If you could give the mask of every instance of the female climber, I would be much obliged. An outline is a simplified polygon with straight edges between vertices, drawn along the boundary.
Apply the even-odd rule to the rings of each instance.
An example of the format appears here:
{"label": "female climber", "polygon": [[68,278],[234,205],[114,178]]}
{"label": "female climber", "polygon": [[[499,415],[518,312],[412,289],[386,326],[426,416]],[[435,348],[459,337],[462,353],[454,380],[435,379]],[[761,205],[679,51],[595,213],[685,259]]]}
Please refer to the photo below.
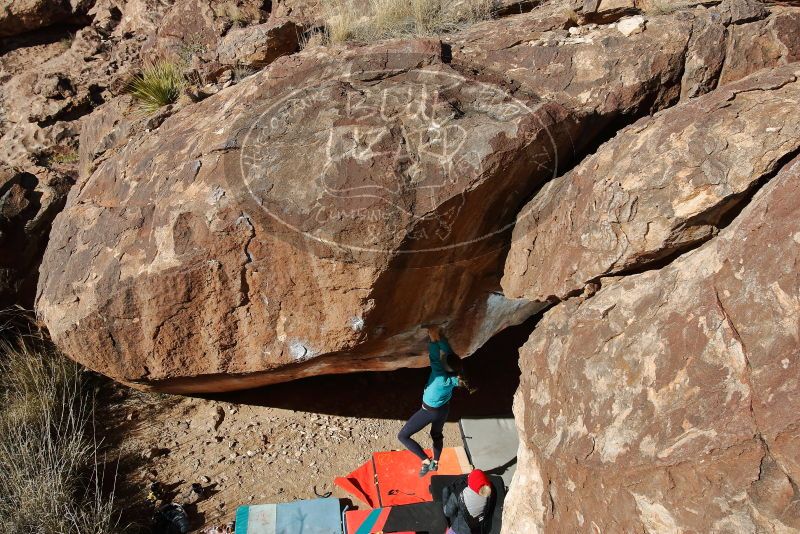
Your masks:
{"label": "female climber", "polygon": [[[438,464],[443,447],[443,428],[449,412],[449,402],[454,388],[459,386],[469,388],[465,378],[461,360],[451,349],[446,339],[441,335],[439,326],[427,326],[429,338],[428,348],[431,372],[424,390],[421,408],[411,417],[398,434],[399,441],[422,461],[419,477],[423,477],[429,472],[438,471]],[[431,424],[430,434],[433,441],[433,459],[429,458],[420,445],[411,437],[416,433]]]}

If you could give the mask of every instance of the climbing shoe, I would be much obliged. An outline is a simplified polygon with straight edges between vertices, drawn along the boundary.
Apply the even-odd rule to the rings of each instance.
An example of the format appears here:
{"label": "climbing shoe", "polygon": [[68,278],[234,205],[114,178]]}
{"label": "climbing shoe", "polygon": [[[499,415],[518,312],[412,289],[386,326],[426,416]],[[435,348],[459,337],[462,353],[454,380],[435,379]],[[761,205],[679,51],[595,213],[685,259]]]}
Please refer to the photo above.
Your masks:
{"label": "climbing shoe", "polygon": [[428,472],[431,468],[432,463],[434,462],[426,462],[428,463],[423,462],[420,469],[419,473],[419,477],[424,477]]}
{"label": "climbing shoe", "polygon": [[439,462],[435,460],[432,460],[429,465],[428,471],[431,472],[437,472],[438,470],[438,464]]}

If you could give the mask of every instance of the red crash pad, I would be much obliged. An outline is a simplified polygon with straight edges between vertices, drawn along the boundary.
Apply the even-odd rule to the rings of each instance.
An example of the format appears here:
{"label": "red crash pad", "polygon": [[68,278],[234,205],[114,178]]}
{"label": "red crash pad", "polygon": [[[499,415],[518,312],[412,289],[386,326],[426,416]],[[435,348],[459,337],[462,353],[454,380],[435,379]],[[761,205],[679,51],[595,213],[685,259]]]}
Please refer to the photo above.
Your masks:
{"label": "red crash pad", "polygon": [[345,477],[338,477],[334,479],[334,483],[357,498],[371,508],[376,508],[380,506],[375,474],[375,470],[373,460],[370,460],[355,470]]}
{"label": "red crash pad", "polygon": [[[433,500],[429,490],[431,474],[444,475],[457,475],[469,472],[470,466],[463,448],[444,448],[441,456],[437,472],[428,474],[424,477],[419,477],[420,460],[410,452],[405,450],[401,451],[377,452],[373,456],[381,506],[393,506],[429,502]],[[432,455],[431,451],[427,449],[426,454]]]}
{"label": "red crash pad", "polygon": [[[419,478],[420,460],[410,452],[405,451],[374,452],[372,459],[345,477],[336,478],[334,483],[372,508],[429,502],[433,500],[429,490],[431,474]],[[467,473],[471,468],[463,447],[444,448],[440,461],[439,470],[434,474],[445,475],[455,475]],[[427,454],[432,455],[428,449]]]}

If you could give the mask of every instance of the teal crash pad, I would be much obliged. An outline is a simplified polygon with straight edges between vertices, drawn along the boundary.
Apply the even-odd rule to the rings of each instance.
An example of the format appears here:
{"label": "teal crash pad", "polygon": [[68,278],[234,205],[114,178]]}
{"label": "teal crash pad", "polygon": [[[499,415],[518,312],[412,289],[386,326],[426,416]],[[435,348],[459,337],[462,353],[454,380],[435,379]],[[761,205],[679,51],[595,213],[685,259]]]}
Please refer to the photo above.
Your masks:
{"label": "teal crash pad", "polygon": [[237,509],[235,534],[343,534],[340,503],[338,499],[332,498],[297,501],[288,503],[241,506]]}

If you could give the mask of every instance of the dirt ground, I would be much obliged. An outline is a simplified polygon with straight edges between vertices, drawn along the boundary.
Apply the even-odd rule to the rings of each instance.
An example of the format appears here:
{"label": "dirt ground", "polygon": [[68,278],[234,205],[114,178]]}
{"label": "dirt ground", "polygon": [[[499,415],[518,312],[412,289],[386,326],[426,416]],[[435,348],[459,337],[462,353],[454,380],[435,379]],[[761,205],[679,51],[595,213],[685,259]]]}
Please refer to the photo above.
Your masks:
{"label": "dirt ground", "polygon": [[[180,397],[136,392],[122,386],[109,384],[99,425],[111,455],[118,457],[117,495],[127,510],[126,519],[145,525],[154,510],[146,499],[150,482],[157,481],[163,486],[165,497],[180,503],[198,501],[186,507],[196,531],[232,522],[238,505],[292,501],[328,494],[344,499],[350,496],[333,485],[334,477],[345,475],[365,462],[374,451],[400,449],[396,436],[406,419],[418,408],[428,371],[424,369],[405,369],[400,371],[316,377],[284,384],[207,398]],[[510,414],[512,397],[518,383],[517,349],[526,336],[524,327],[501,334],[470,358],[468,368],[479,391],[472,396],[460,391],[454,397],[445,431],[445,446],[463,445],[457,420],[464,416]],[[190,495],[191,483],[198,483],[204,488],[203,495]],[[430,446],[430,438],[424,430],[418,437],[424,446]]]}
{"label": "dirt ground", "polygon": [[[193,481],[209,488],[209,496],[190,511],[195,526],[223,524],[233,520],[236,507],[240,504],[282,502],[311,498],[332,491],[334,497],[347,498],[347,494],[332,484],[334,478],[348,473],[368,459],[372,451],[398,449],[396,435],[404,421],[390,419],[360,418],[292,411],[287,409],[244,405],[213,400],[185,398],[170,404],[169,408],[157,407],[154,415],[152,405],[141,401],[126,403],[125,412],[137,414],[145,420],[131,422],[119,449],[124,456],[146,455],[154,448],[156,457],[144,460],[142,467],[127,475],[127,483],[142,488],[137,498],[143,500],[150,480],[159,480],[176,497],[188,490]],[[448,445],[461,444],[457,422],[447,422],[444,439]],[[221,424],[215,429],[218,413],[223,414]]]}

